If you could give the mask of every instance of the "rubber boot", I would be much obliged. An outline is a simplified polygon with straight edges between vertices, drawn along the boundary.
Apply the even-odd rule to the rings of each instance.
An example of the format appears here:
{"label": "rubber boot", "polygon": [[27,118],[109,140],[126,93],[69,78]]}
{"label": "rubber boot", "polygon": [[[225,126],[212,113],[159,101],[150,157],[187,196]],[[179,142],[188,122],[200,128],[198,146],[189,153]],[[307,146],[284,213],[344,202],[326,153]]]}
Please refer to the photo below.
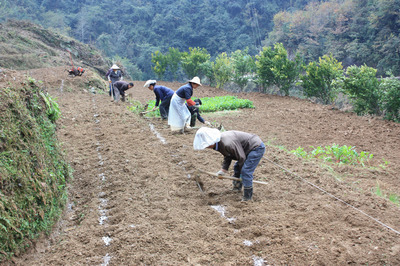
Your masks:
{"label": "rubber boot", "polygon": [[243,195],[242,202],[249,201],[253,200],[252,199],[253,191],[253,187],[244,187],[244,191]]}
{"label": "rubber boot", "polygon": [[232,191],[239,192],[242,190],[242,182],[237,180],[233,180],[232,182],[233,186]]}

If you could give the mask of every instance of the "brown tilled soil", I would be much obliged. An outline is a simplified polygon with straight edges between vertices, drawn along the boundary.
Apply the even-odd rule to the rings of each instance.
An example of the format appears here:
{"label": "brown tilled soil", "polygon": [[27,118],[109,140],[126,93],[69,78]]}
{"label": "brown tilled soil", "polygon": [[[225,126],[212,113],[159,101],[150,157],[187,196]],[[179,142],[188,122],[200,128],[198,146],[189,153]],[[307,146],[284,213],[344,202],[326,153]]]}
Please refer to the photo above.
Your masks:
{"label": "brown tilled soil", "polygon": [[[58,123],[58,137],[63,144],[74,171],[74,178],[69,187],[69,203],[61,220],[51,236],[40,240],[34,248],[13,260],[18,265],[258,265],[340,265],[347,264],[400,265],[400,211],[398,206],[376,193],[378,186],[383,193],[400,195],[400,125],[377,118],[358,116],[296,98],[266,95],[255,93],[234,95],[252,100],[257,108],[250,110],[202,115],[207,120],[224,124],[224,128],[251,132],[260,136],[267,146],[265,156],[256,170],[255,177],[269,185],[254,185],[254,202],[240,203],[241,195],[231,191],[231,181],[215,179],[204,174],[200,176],[205,188],[204,195],[194,181],[196,168],[217,172],[223,156],[212,150],[194,152],[192,147],[194,132],[183,135],[173,135],[165,122],[155,118],[144,118],[127,110],[129,103],[113,104],[107,94],[94,94],[81,87],[86,77],[67,78],[62,68],[48,70],[31,70],[30,75],[43,81],[52,95],[57,97],[62,111],[62,118]],[[334,144],[356,146],[357,152],[365,151],[375,154],[370,167],[342,166],[297,158],[283,149],[292,150],[300,146],[310,151],[310,146],[322,146]],[[144,82],[138,81],[130,92],[132,99],[143,103],[154,98],[154,94],[143,87]],[[230,94],[204,85],[196,90],[193,97],[209,97]],[[158,82],[176,90],[183,84]],[[384,170],[380,165],[385,161],[390,162]],[[58,90],[64,79],[64,91]],[[22,77],[22,72],[13,74]]]}

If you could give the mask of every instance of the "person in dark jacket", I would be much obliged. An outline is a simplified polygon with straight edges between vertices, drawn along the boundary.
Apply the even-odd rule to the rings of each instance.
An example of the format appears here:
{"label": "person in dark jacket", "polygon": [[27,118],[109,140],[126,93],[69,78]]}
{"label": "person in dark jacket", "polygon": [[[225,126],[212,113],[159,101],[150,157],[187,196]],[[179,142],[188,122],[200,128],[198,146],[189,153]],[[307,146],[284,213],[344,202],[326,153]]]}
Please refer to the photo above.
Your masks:
{"label": "person in dark jacket", "polygon": [[209,126],[211,126],[211,123],[203,119],[200,114],[199,109],[202,104],[202,103],[201,99],[196,99],[194,100],[195,104],[194,106],[189,106],[187,103],[186,105],[189,110],[189,111],[191,114],[190,127],[195,127],[196,121],[197,118],[200,122]]}
{"label": "person in dark jacket", "polygon": [[[168,119],[170,102],[174,92],[173,90],[167,87],[159,85],[156,85],[156,80],[149,80],[145,83],[144,87],[146,87],[150,90],[153,91],[156,96],[156,100],[155,107],[151,110],[153,111],[157,109],[157,107],[159,108],[162,119],[164,120]],[[161,100],[161,105],[160,103]]]}
{"label": "person in dark jacket", "polygon": [[113,84],[115,97],[115,101],[117,104],[121,95],[121,101],[125,102],[125,91],[133,87],[134,85],[132,82],[130,83],[123,81],[117,81]]}
{"label": "person in dark jacket", "polygon": [[232,160],[236,160],[234,167],[234,176],[242,179],[239,181],[234,181],[233,186],[233,190],[240,192],[243,184],[244,188],[242,201],[248,201],[252,199],[253,193],[253,174],[257,166],[265,152],[265,146],[261,139],[256,135],[239,131],[226,131],[221,133],[218,129],[203,127],[196,132],[193,144],[194,150],[202,150],[206,148],[213,149],[221,153],[224,157],[221,170],[216,173],[219,175],[226,175]]}
{"label": "person in dark jacket", "polygon": [[113,96],[114,94],[114,101],[115,99],[115,92],[113,91],[114,85],[114,83],[118,81],[123,80],[122,72],[121,71],[119,67],[115,64],[111,67],[111,69],[106,73],[108,73],[107,77],[110,84],[111,84],[110,91],[110,97],[112,93]]}

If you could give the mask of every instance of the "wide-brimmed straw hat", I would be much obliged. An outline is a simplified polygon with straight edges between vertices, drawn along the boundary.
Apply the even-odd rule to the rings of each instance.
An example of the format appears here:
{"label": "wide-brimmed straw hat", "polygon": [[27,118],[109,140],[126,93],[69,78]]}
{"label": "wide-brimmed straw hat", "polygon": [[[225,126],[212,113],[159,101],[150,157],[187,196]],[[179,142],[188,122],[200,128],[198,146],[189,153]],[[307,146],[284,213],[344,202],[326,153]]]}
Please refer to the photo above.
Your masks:
{"label": "wide-brimmed straw hat", "polygon": [[197,84],[201,86],[203,85],[200,83],[200,78],[196,76],[197,77],[195,77],[191,80],[187,81],[189,82]]}
{"label": "wide-brimmed straw hat", "polygon": [[149,88],[151,84],[152,85],[155,85],[156,84],[156,80],[147,80],[145,84],[144,83],[144,87],[145,87]]}
{"label": "wide-brimmed straw hat", "polygon": [[115,64],[113,64],[111,68],[111,69],[115,70],[119,70],[120,68]]}

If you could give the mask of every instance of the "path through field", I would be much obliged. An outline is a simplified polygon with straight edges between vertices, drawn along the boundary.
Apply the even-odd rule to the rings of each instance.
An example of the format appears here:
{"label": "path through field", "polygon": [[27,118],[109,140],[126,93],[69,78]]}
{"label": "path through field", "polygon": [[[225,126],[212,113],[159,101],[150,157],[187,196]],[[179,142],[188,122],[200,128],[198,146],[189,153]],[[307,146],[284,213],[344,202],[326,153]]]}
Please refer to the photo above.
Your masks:
{"label": "path through field", "polygon": [[[69,187],[69,203],[64,216],[49,239],[41,241],[25,255],[14,259],[17,265],[129,265],[339,265],[347,264],[400,265],[400,208],[386,199],[375,194],[377,187],[388,193],[400,195],[400,125],[375,118],[361,117],[299,99],[253,93],[235,95],[254,101],[255,109],[229,113],[203,114],[206,120],[222,123],[226,130],[240,130],[257,134],[268,144],[265,155],[255,173],[256,179],[269,185],[254,185],[254,202],[240,203],[241,195],[231,191],[231,181],[214,179],[210,176],[200,175],[206,191],[203,195],[194,182],[195,168],[217,172],[223,156],[212,150],[192,151],[194,133],[173,136],[165,122],[155,118],[143,118],[127,110],[128,102],[116,106],[106,94],[95,94],[77,87],[86,77],[66,78],[62,68],[53,70],[53,75],[43,76],[46,71],[31,71],[30,75],[46,83],[50,93],[57,97],[63,114],[58,124],[58,136],[68,154],[68,159],[75,170],[74,179]],[[298,158],[280,148],[291,150],[300,146],[310,151],[310,146],[322,146],[335,144],[356,146],[357,151],[366,151],[374,154],[371,168],[351,166],[336,166]],[[135,86],[130,91],[134,99],[143,103],[154,98],[154,94],[143,87],[144,82],[134,82]],[[229,94],[214,88],[204,86],[195,90],[194,97],[209,97]],[[177,91],[182,83],[161,83]],[[282,166],[298,176],[293,176],[274,164]],[[386,169],[382,169],[383,158],[390,163]],[[330,194],[318,190],[306,182],[312,183]],[[66,80],[63,92],[59,88],[62,80]],[[334,199],[331,195],[339,198],[352,206]]]}

